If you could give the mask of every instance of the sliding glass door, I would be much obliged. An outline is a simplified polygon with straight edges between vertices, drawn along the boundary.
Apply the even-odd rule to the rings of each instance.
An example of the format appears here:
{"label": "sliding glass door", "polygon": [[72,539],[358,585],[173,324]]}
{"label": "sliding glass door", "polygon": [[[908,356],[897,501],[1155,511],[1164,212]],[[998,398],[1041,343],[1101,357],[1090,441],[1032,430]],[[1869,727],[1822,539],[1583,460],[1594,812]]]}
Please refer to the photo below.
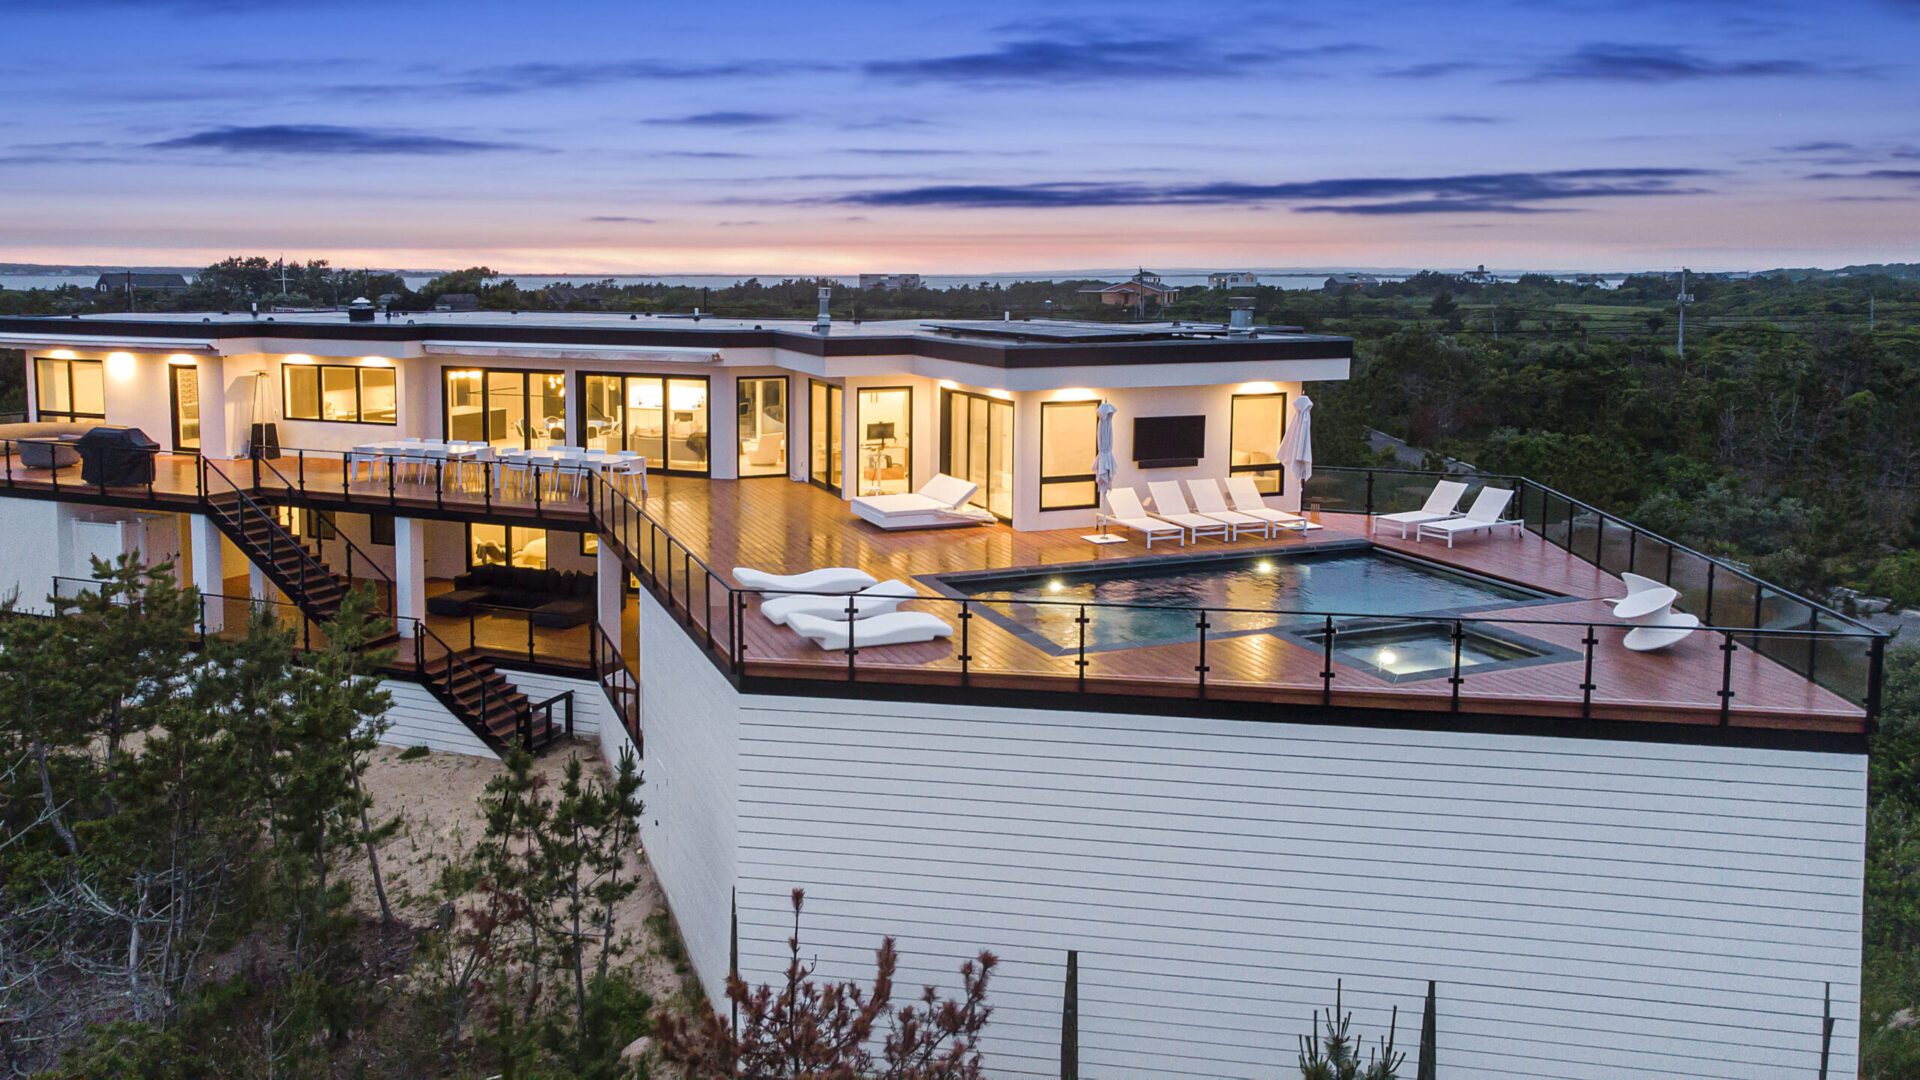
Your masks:
{"label": "sliding glass door", "polygon": [[843,472],[842,439],[844,415],[844,392],[841,386],[810,380],[809,394],[810,481],[837,495],[841,493]]}
{"label": "sliding glass door", "polygon": [[565,443],[565,381],[562,373],[519,370],[513,369],[447,369],[444,374],[445,435],[449,440],[484,441],[498,449],[541,449]]}
{"label": "sliding glass door", "polygon": [[942,471],[978,485],[970,502],[1005,520],[1011,520],[1013,511],[1013,483],[1012,479],[1014,403],[964,391],[946,391],[943,413],[942,448]]}
{"label": "sliding glass door", "polygon": [[703,476],[709,472],[709,382],[705,376],[682,377],[588,373],[580,375],[582,403],[580,441],[590,449],[634,451],[647,457],[650,470]]}
{"label": "sliding glass door", "polygon": [[787,394],[788,380],[784,377],[756,377],[737,380],[738,475],[742,478],[764,476],[785,476],[788,470],[787,443]]}

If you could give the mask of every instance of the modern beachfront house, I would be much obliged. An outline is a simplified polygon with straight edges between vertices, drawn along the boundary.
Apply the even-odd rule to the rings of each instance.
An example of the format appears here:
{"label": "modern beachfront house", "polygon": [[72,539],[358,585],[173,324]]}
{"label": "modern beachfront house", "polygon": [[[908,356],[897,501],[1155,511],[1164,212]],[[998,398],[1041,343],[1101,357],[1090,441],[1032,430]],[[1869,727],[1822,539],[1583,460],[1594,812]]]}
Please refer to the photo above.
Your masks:
{"label": "modern beachfront house", "polygon": [[1397,1008],[1405,1048],[1432,984],[1443,1074],[1482,1077],[1801,1077],[1852,1072],[1856,1055],[1867,736],[1876,720],[1882,636],[1844,616],[1524,478],[1312,467],[1302,451],[1301,397],[1348,374],[1348,340],[1233,326],[987,322],[829,324],[593,313],[442,312],[378,317],[362,311],[0,319],[0,346],[24,352],[31,416],[0,429],[0,589],[36,599],[85,584],[89,555],[173,559],[208,596],[204,634],[263,604],[319,637],[347,588],[371,585],[394,620],[397,737],[479,753],[585,735],[644,756],[644,839],[708,993],[718,999],[735,937],[743,976],[769,980],[782,965],[789,889],[807,889],[806,941],[827,976],[861,978],[882,934],[900,939],[903,985],[954,985],[958,963],[984,947],[1002,956],[986,1050],[991,1075],[1054,1077],[1068,1051],[1088,1076],[1278,1076],[1340,979],[1357,1029],[1382,1034]]}

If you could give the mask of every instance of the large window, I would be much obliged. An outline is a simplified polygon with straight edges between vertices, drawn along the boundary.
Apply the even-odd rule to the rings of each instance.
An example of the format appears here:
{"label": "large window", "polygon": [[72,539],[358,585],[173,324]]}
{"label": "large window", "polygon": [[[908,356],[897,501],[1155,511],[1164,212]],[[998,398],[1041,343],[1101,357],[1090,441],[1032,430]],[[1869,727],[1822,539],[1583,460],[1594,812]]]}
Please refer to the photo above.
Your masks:
{"label": "large window", "polygon": [[395,369],[383,366],[284,364],[282,368],[286,419],[391,425],[397,422]]}
{"label": "large window", "polygon": [[673,377],[653,375],[584,374],[580,377],[582,402],[580,439],[589,449],[630,450],[646,456],[650,470],[704,475],[709,469],[709,386],[706,377]]}
{"label": "large window", "polygon": [[737,401],[738,473],[739,477],[784,476],[788,472],[787,399],[788,380],[784,377],[741,378],[737,383]]}
{"label": "large window", "polygon": [[1282,491],[1284,471],[1278,457],[1280,442],[1284,435],[1287,395],[1283,392],[1232,396],[1231,402],[1230,427],[1230,473],[1250,475],[1261,492],[1274,495]]}
{"label": "large window", "polygon": [[947,473],[978,485],[970,503],[983,508],[1003,519],[1011,519],[1013,512],[1012,476],[1014,407],[1013,402],[958,390],[946,392],[943,422],[943,469]]}
{"label": "large window", "polygon": [[101,361],[40,357],[35,360],[37,419],[42,420],[104,419],[104,367]]}
{"label": "large window", "polygon": [[911,424],[912,416],[912,392],[908,386],[859,390],[857,394],[857,433],[860,450],[859,494],[867,496],[913,492]]}
{"label": "large window", "polygon": [[502,369],[446,369],[445,374],[445,433],[449,440],[483,441],[500,449],[541,449],[566,442],[565,421],[566,408],[565,379],[561,373]]}
{"label": "large window", "polygon": [[548,566],[548,533],[543,529],[495,524],[474,523],[468,526],[468,568],[493,565],[546,570]]}
{"label": "large window", "polygon": [[1066,401],[1041,403],[1040,510],[1086,509],[1096,507],[1098,502],[1094,471],[1099,401]]}

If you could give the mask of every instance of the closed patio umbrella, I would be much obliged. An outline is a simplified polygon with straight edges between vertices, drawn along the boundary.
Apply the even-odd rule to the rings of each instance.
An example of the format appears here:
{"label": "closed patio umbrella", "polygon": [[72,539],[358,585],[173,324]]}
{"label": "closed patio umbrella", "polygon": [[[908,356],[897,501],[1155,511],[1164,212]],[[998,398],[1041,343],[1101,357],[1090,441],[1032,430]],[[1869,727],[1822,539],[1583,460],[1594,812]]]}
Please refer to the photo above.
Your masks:
{"label": "closed patio umbrella", "polygon": [[1279,448],[1279,458],[1287,474],[1289,497],[1297,500],[1301,485],[1312,476],[1313,466],[1310,413],[1313,406],[1310,398],[1303,392],[1294,402],[1292,410],[1293,414]]}
{"label": "closed patio umbrella", "polygon": [[1109,402],[1102,401],[1097,410],[1096,455],[1093,469],[1096,486],[1096,502],[1103,502],[1105,494],[1113,483],[1116,467],[1113,451],[1113,418],[1117,409]]}

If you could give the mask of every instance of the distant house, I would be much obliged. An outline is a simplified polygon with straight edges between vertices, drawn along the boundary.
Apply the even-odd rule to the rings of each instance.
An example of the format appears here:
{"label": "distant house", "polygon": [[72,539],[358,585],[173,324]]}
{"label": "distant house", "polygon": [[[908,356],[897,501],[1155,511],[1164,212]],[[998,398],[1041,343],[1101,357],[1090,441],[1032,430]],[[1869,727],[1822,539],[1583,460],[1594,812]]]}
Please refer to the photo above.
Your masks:
{"label": "distant house", "polygon": [[1165,306],[1177,293],[1177,289],[1163,284],[1159,275],[1142,269],[1127,281],[1102,287],[1092,287],[1080,290],[1084,294],[1097,294],[1104,306],[1132,306],[1143,310],[1149,304]]}
{"label": "distant house", "polygon": [[465,312],[476,311],[480,309],[479,297],[475,294],[467,293],[449,293],[441,295],[436,301],[433,310],[441,312]]}
{"label": "distant house", "polygon": [[1254,287],[1258,285],[1257,275],[1249,271],[1212,272],[1208,277],[1208,288],[1219,289]]}
{"label": "distant house", "polygon": [[858,283],[861,290],[874,290],[897,291],[905,289],[918,289],[923,287],[922,275],[916,274],[873,274],[863,273],[859,275]]}
{"label": "distant house", "polygon": [[557,283],[548,286],[543,292],[550,306],[563,309],[572,308],[603,308],[606,302],[617,294],[615,290],[595,285],[579,286]]}
{"label": "distant house", "polygon": [[1369,287],[1379,284],[1379,279],[1373,275],[1348,273],[1330,275],[1323,285],[1323,291],[1332,292]]}
{"label": "distant house", "polygon": [[169,292],[183,292],[191,288],[188,280],[181,273],[153,272],[114,272],[100,275],[95,286],[97,293],[108,293],[145,290]]}
{"label": "distant house", "polygon": [[1475,270],[1465,272],[1458,276],[1463,283],[1481,285],[1497,283],[1497,277],[1486,270],[1484,264],[1479,264]]}

